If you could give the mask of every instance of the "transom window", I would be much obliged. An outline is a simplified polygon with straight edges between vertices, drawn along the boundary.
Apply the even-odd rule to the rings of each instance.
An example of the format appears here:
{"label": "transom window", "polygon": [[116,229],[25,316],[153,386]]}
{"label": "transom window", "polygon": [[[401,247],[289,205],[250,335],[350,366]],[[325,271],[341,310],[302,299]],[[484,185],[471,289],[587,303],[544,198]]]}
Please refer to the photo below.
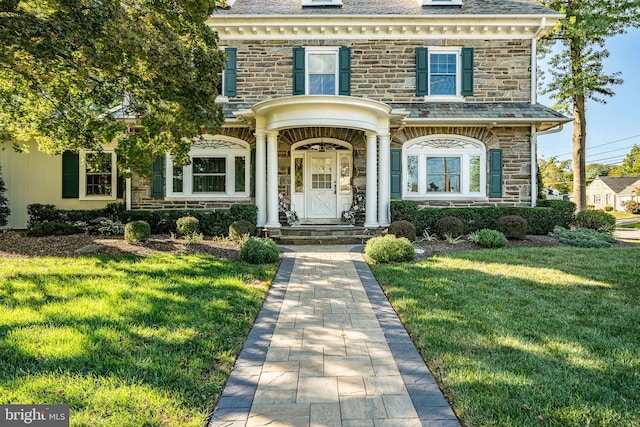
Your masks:
{"label": "transom window", "polygon": [[198,198],[210,196],[214,198],[223,197],[247,197],[249,193],[249,161],[250,157],[249,146],[246,142],[232,138],[207,136],[195,141],[190,153],[191,164],[181,167],[175,166],[172,159],[168,154],[166,161],[167,175],[171,180],[171,185],[167,185],[167,197],[191,197]]}
{"label": "transom window", "polygon": [[112,151],[95,152],[91,151],[82,151],[80,158],[80,187],[81,189],[80,198],[112,199],[116,198],[117,171],[116,160],[116,154]]}
{"label": "transom window", "polygon": [[486,195],[486,155],[484,145],[478,141],[464,137],[445,135],[441,135],[408,142],[403,150],[403,162],[404,178],[403,193],[404,197],[429,198],[473,197]]}
{"label": "transom window", "polygon": [[312,95],[333,95],[337,94],[338,74],[338,59],[337,55],[338,51],[336,48],[324,49],[308,49],[306,50],[307,94]]}

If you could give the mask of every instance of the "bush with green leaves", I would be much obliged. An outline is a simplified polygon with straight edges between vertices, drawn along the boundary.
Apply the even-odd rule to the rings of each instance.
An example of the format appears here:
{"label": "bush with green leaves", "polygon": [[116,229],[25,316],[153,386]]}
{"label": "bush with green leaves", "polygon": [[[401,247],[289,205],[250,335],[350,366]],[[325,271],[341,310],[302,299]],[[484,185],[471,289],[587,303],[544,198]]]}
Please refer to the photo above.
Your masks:
{"label": "bush with green leaves", "polygon": [[553,233],[558,239],[560,242],[578,247],[589,248],[600,248],[609,247],[611,244],[616,242],[616,239],[611,235],[607,233],[601,233],[591,229],[585,228],[579,228],[572,230],[557,227]]}
{"label": "bush with green leaves", "polygon": [[240,249],[240,259],[245,262],[252,264],[276,263],[278,260],[280,251],[274,241],[268,238],[251,237],[243,242]]}
{"label": "bush with green leaves", "polygon": [[407,238],[410,242],[416,241],[416,228],[411,222],[403,220],[399,220],[391,223],[388,228],[388,234],[392,234],[399,238],[403,237]]}
{"label": "bush with green leaves", "polygon": [[626,202],[622,202],[622,206],[626,209],[624,210],[633,214],[640,214],[640,202],[639,202],[635,200],[631,200]]}
{"label": "bush with green leaves", "polygon": [[125,226],[122,222],[118,220],[114,220],[106,218],[100,218],[99,223],[100,224],[97,228],[97,231],[101,234],[109,236],[112,235],[121,235],[125,233]]}
{"label": "bush with green leaves", "polygon": [[441,218],[436,222],[435,229],[439,236],[443,237],[448,236],[454,238],[461,236],[464,232],[464,223],[459,218],[451,216],[447,216],[442,218]]}
{"label": "bush with green leaves", "polygon": [[8,200],[5,195],[6,189],[2,176],[1,169],[0,167],[0,226],[4,226],[7,225],[10,212]]}
{"label": "bush with green leaves", "polygon": [[243,240],[247,236],[254,236],[256,232],[256,228],[255,224],[245,220],[240,220],[232,223],[229,227],[229,237],[231,240],[238,241]]}
{"label": "bush with green leaves", "polygon": [[508,241],[505,235],[501,232],[496,230],[488,229],[482,229],[471,234],[470,240],[485,248],[503,248],[508,245]]}
{"label": "bush with green leaves", "polygon": [[584,228],[594,230],[594,231],[607,233],[612,232],[615,228],[616,220],[614,216],[606,212],[597,210],[585,210],[580,212],[576,215],[575,224],[577,228]]}
{"label": "bush with green leaves", "polygon": [[45,221],[41,222],[32,223],[26,233],[28,236],[37,237],[48,236],[67,235],[76,234],[80,231],[73,225],[65,222],[53,221]]}
{"label": "bush with green leaves", "polygon": [[403,237],[399,238],[389,233],[388,235],[380,237],[374,237],[368,240],[365,246],[365,255],[368,261],[375,264],[380,263],[408,262],[415,260],[415,251],[411,242],[407,239]]}
{"label": "bush with green leaves", "polygon": [[148,240],[151,233],[151,229],[149,224],[145,221],[138,220],[130,222],[125,225],[124,237],[127,242],[132,243],[136,243]]}
{"label": "bush with green leaves", "polygon": [[176,220],[176,230],[178,235],[181,236],[193,235],[198,232],[199,228],[199,221],[196,217],[192,216],[184,216]]}
{"label": "bush with green leaves", "polygon": [[607,205],[603,207],[603,210],[606,212],[610,212],[614,211],[614,207],[610,205]]}
{"label": "bush with green leaves", "polygon": [[518,215],[508,215],[499,218],[497,222],[496,229],[502,233],[507,239],[511,239],[524,240],[527,234],[527,221],[522,217]]}

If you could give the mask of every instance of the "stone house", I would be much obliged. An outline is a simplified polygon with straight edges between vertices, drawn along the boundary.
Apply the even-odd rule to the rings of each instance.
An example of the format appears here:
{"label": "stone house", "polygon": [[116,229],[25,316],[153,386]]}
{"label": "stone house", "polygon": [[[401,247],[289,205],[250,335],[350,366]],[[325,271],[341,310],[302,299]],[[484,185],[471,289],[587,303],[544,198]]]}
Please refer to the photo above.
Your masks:
{"label": "stone house", "polygon": [[633,200],[639,200],[637,193],[640,189],[640,177],[612,177],[606,176],[604,177],[598,177],[591,182],[586,188],[587,205],[593,206],[596,209],[604,209],[605,206],[611,206],[617,211],[625,211],[624,203]]}
{"label": "stone house", "polygon": [[[425,206],[535,206],[536,136],[570,120],[536,102],[536,48],[538,40],[554,27],[561,15],[531,0],[227,0],[227,7],[218,9],[207,22],[219,34],[219,46],[228,54],[218,100],[224,107],[225,123],[217,135],[204,135],[193,143],[190,166],[175,168],[169,155],[155,160],[153,180],[136,177],[117,183],[115,154],[78,153],[55,159],[54,186],[41,201],[66,208],[87,207],[116,200],[125,200],[128,209],[223,209],[237,203],[257,204],[259,227],[280,228],[285,221],[281,210],[295,211],[301,224],[338,223],[352,212],[354,204],[362,204],[365,212],[358,220],[371,229],[390,224],[390,200],[414,200]],[[96,164],[95,175],[81,165]]]}

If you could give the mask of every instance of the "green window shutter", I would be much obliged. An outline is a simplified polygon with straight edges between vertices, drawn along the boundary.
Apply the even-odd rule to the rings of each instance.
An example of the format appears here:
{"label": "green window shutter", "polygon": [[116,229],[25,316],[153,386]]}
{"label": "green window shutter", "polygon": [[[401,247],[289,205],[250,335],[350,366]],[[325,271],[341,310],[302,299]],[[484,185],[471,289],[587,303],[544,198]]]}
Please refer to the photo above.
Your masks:
{"label": "green window shutter", "polygon": [[[116,197],[119,199],[123,198],[124,194],[124,178],[118,169],[116,187],[117,185],[116,192]],[[117,156],[117,164],[121,163],[120,162],[120,156]]]}
{"label": "green window shutter", "polygon": [[489,149],[489,197],[502,197],[502,183],[503,177],[502,154],[502,149]]}
{"label": "green window shutter", "polygon": [[79,154],[71,151],[65,151],[62,155],[62,198],[79,198]]}
{"label": "green window shutter", "polygon": [[427,48],[416,48],[416,96],[424,96],[428,95],[428,64],[429,60]]}
{"label": "green window shutter", "polygon": [[341,47],[339,50],[339,95],[350,96],[351,94],[351,53],[350,48],[346,47]]}
{"label": "green window shutter", "polygon": [[474,52],[473,48],[462,48],[461,68],[462,74],[461,78],[462,82],[461,93],[462,96],[472,96],[473,94],[474,76],[473,78],[474,70]]}
{"label": "green window shutter", "polygon": [[151,197],[159,198],[164,196],[164,157],[159,157],[154,160],[152,166],[152,170],[151,193]]}
{"label": "green window shutter", "polygon": [[237,48],[226,48],[225,52],[227,56],[227,60],[224,72],[224,96],[237,96]]}
{"label": "green window shutter", "polygon": [[301,47],[294,47],[293,50],[293,95],[305,95],[305,48]]}
{"label": "green window shutter", "polygon": [[390,149],[390,169],[391,175],[390,190],[392,198],[400,198],[402,195],[401,185],[402,167],[402,149]]}

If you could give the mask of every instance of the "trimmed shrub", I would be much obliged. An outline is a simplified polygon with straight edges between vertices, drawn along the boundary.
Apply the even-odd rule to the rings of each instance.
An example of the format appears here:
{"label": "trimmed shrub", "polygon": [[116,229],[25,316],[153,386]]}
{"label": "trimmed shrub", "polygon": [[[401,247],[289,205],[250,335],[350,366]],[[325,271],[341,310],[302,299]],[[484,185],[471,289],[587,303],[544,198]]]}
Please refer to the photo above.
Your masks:
{"label": "trimmed shrub", "polygon": [[527,221],[523,217],[516,215],[507,215],[499,218],[497,222],[497,230],[504,234],[507,239],[512,239],[523,240],[526,238],[527,230]]}
{"label": "trimmed shrub", "polygon": [[461,236],[464,232],[464,225],[461,219],[451,216],[447,216],[442,218],[437,221],[435,226],[437,234],[442,237],[449,236],[455,238]]}
{"label": "trimmed shrub", "polygon": [[403,220],[399,220],[391,223],[388,228],[388,234],[392,234],[399,238],[402,237],[407,238],[411,242],[415,241],[416,237],[416,228],[411,222]]}
{"label": "trimmed shrub", "polygon": [[408,262],[415,260],[415,251],[411,242],[407,239],[402,237],[398,238],[390,234],[382,237],[374,237],[368,240],[365,247],[365,255],[370,263]]}
{"label": "trimmed shrub", "polygon": [[41,222],[37,222],[32,224],[26,233],[28,236],[37,237],[47,236],[66,235],[76,234],[79,232],[78,229],[71,224],[63,222],[55,221],[45,221]]}
{"label": "trimmed shrub", "polygon": [[180,236],[194,235],[194,233],[197,233],[199,229],[199,220],[192,216],[185,216],[180,218],[176,222],[176,226],[177,234]]}
{"label": "trimmed shrub", "polygon": [[604,206],[603,210],[606,212],[612,212],[614,209],[614,207],[609,205],[605,205],[607,206]]}
{"label": "trimmed shrub", "polygon": [[279,257],[279,249],[273,240],[266,238],[251,237],[243,243],[240,249],[240,259],[245,262],[252,264],[277,263]]}
{"label": "trimmed shrub", "polygon": [[600,248],[609,247],[611,244],[616,242],[615,238],[609,234],[601,233],[591,229],[583,228],[572,230],[557,227],[553,234],[557,237],[560,242],[578,247],[591,248]]}
{"label": "trimmed shrub", "polygon": [[478,231],[472,236],[471,240],[483,247],[488,248],[505,248],[508,244],[508,240],[502,232],[496,230],[488,229],[483,229]]}
{"label": "trimmed shrub", "polygon": [[123,235],[125,231],[125,227],[120,220],[113,220],[105,218],[101,218],[99,222],[99,227],[98,225],[97,230],[100,234],[107,235]]}
{"label": "trimmed shrub", "polygon": [[237,221],[244,220],[254,224],[258,223],[257,222],[257,217],[258,209],[256,205],[239,204],[237,205],[232,205],[229,211],[230,217],[232,221]]}
{"label": "trimmed shrub", "polygon": [[149,224],[145,221],[137,220],[138,221],[133,221],[126,224],[125,227],[124,237],[127,242],[132,243],[136,243],[148,240],[151,233],[151,229]]}
{"label": "trimmed shrub", "polygon": [[406,200],[395,200],[391,202],[390,208],[392,221],[405,220],[415,225],[416,223],[417,215],[420,209],[418,204],[416,201]]}
{"label": "trimmed shrub", "polygon": [[245,235],[255,236],[256,230],[256,226],[252,223],[248,221],[244,220],[240,220],[232,223],[229,227],[229,238],[232,240],[239,241],[243,239]]}
{"label": "trimmed shrub", "polygon": [[576,216],[575,223],[577,228],[584,228],[593,230],[599,232],[603,232],[607,233],[612,232],[615,228],[615,224],[616,220],[614,216],[603,211],[595,210],[587,210],[579,212]]}
{"label": "trimmed shrub", "polygon": [[1,168],[0,169],[0,226],[5,226],[8,222],[8,218],[10,211],[7,197],[5,196],[6,188],[2,177]]}

